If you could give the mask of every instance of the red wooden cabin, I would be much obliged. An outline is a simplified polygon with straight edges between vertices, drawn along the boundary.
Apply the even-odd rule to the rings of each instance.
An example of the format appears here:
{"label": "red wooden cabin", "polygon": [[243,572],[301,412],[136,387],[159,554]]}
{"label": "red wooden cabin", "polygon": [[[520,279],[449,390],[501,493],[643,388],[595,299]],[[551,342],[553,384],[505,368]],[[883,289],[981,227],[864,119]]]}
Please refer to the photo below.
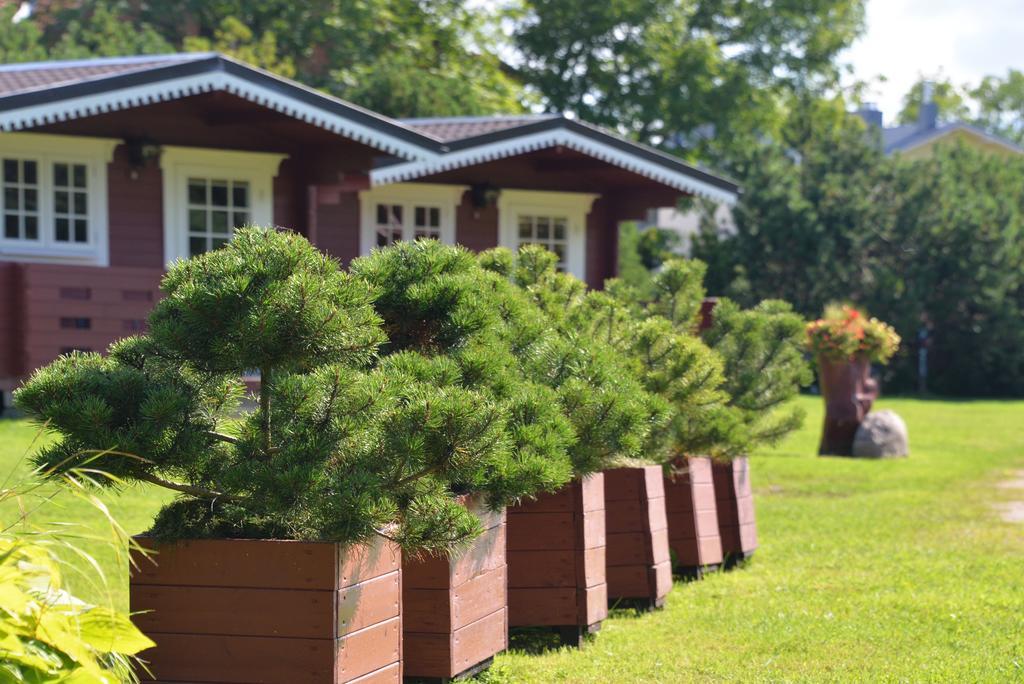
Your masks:
{"label": "red wooden cabin", "polygon": [[499,245],[544,244],[561,256],[561,266],[596,288],[615,273],[619,222],[643,217],[647,208],[673,206],[681,195],[697,195],[725,203],[736,199],[734,183],[601,129],[557,115],[395,121],[215,53],[186,54],[0,66],[0,388],[5,396],[34,369],[71,349],[102,350],[114,339],[141,331],[167,263],[224,244],[235,226],[250,223],[280,225],[300,232],[321,248],[345,261],[395,240],[426,236],[480,250]]}

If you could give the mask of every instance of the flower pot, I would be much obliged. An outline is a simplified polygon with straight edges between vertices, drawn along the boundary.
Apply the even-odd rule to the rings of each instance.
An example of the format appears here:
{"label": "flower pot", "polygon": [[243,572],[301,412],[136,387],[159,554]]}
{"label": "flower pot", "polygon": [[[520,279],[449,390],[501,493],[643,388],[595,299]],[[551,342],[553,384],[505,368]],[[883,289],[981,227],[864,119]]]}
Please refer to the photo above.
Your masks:
{"label": "flower pot", "polygon": [[822,356],[818,358],[818,368],[819,382],[826,409],[819,454],[851,456],[855,433],[878,395],[878,384],[870,375],[870,364],[866,359],[856,358],[852,360],[834,361]]}
{"label": "flower pot", "polygon": [[605,496],[607,543],[607,580],[610,605],[629,606],[644,610],[661,607],[672,585],[671,563],[668,538],[668,528],[665,505],[663,472],[661,466],[648,466],[612,469],[605,471]]}
{"label": "flower pot", "polygon": [[714,462],[712,468],[721,542],[725,565],[729,567],[751,556],[758,546],[748,458],[742,457],[729,462]]}
{"label": "flower pot", "polygon": [[722,564],[723,557],[711,460],[705,457],[679,458],[673,465],[677,472],[665,477],[666,510],[668,519],[669,540],[675,571],[685,576],[698,578],[705,572],[716,569]]}
{"label": "flower pot", "polygon": [[459,676],[468,676],[489,666],[494,656],[507,648],[507,585],[505,512],[489,512],[477,498],[469,498],[465,504],[482,520],[485,532],[458,558],[435,557],[403,558],[404,673],[406,677],[443,681]]}
{"label": "flower pot", "polygon": [[578,646],[585,635],[597,631],[607,614],[605,507],[604,476],[598,473],[573,482],[554,493],[541,495],[535,500],[509,508],[507,517],[509,593],[509,627],[549,627],[557,629],[565,642]]}
{"label": "flower pot", "polygon": [[130,603],[136,625],[157,644],[140,655],[149,662],[153,679],[163,682],[203,682],[265,684],[368,682],[397,682],[401,680],[401,580],[400,551],[384,540],[363,546],[344,546],[336,543],[265,540],[197,540],[166,544],[140,537],[140,544],[157,551],[156,564],[138,557],[130,581]]}

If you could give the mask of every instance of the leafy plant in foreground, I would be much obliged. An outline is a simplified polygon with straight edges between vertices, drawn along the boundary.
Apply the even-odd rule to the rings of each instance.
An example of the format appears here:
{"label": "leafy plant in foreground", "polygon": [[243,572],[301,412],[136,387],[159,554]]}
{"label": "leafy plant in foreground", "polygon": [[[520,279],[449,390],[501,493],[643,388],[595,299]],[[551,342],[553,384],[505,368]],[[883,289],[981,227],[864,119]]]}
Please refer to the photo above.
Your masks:
{"label": "leafy plant in foreground", "polygon": [[[86,465],[54,476],[66,485],[62,491],[52,492],[34,477],[0,485],[0,611],[0,683],[74,682],[84,684],[111,684],[115,682],[137,682],[135,654],[154,645],[131,622],[128,616],[110,607],[86,603],[68,591],[64,570],[69,567],[82,575],[80,579],[101,585],[105,580],[99,565],[85,549],[83,543],[108,545],[116,550],[119,558],[127,558],[129,549],[135,547],[131,539],[110,515],[101,501],[90,491],[98,479],[109,477]],[[36,523],[38,517],[52,512],[59,496],[83,499],[107,519],[109,536],[59,523]],[[68,566],[67,558],[79,561]]]}

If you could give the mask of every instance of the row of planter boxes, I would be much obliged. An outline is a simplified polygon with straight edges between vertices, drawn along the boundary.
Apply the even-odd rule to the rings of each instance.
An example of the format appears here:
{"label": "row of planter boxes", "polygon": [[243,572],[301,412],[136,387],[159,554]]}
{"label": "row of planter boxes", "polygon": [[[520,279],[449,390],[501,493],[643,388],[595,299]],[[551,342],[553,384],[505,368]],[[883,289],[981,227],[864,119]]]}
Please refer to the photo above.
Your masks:
{"label": "row of planter boxes", "polygon": [[131,579],[131,607],[137,624],[158,646],[144,653],[152,671],[142,678],[161,682],[278,683],[369,683],[402,681],[402,677],[442,681],[479,671],[507,647],[509,627],[548,627],[557,629],[567,643],[575,643],[600,628],[610,606],[661,607],[672,585],[672,570],[692,576],[749,556],[757,546],[747,459],[721,464],[695,457],[677,465],[679,473],[667,479],[659,466],[614,469],[574,482],[558,492],[495,514],[471,501],[467,504],[484,522],[485,533],[458,559],[406,558],[388,541],[353,548],[331,543],[249,540],[199,540],[159,547],[156,564],[139,558]]}

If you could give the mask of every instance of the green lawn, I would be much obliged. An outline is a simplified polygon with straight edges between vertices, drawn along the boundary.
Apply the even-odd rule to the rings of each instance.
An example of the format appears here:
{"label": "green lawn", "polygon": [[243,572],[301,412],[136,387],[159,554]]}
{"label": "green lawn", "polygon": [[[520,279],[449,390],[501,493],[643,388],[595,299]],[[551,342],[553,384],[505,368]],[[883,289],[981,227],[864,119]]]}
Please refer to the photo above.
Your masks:
{"label": "green lawn", "polygon": [[[1024,525],[1002,522],[992,509],[993,500],[1024,500],[1024,491],[996,487],[1016,469],[1024,469],[1024,402],[955,402],[888,400],[879,403],[900,413],[909,424],[913,454],[909,460],[873,462],[815,457],[821,415],[818,400],[805,399],[809,415],[805,428],[776,450],[755,456],[752,465],[761,547],[748,566],[695,583],[677,585],[664,611],[641,616],[617,612],[584,651],[564,649],[537,653],[513,652],[500,656],[485,678],[488,682],[859,681],[1024,682]],[[138,489],[111,498],[111,508],[131,531],[142,531],[163,499],[151,490]],[[34,433],[24,422],[0,421],[0,472],[7,472],[24,452]],[[77,503],[60,512],[65,520],[80,519],[83,508]],[[110,589],[117,601],[124,602],[125,587],[116,583]]]}

